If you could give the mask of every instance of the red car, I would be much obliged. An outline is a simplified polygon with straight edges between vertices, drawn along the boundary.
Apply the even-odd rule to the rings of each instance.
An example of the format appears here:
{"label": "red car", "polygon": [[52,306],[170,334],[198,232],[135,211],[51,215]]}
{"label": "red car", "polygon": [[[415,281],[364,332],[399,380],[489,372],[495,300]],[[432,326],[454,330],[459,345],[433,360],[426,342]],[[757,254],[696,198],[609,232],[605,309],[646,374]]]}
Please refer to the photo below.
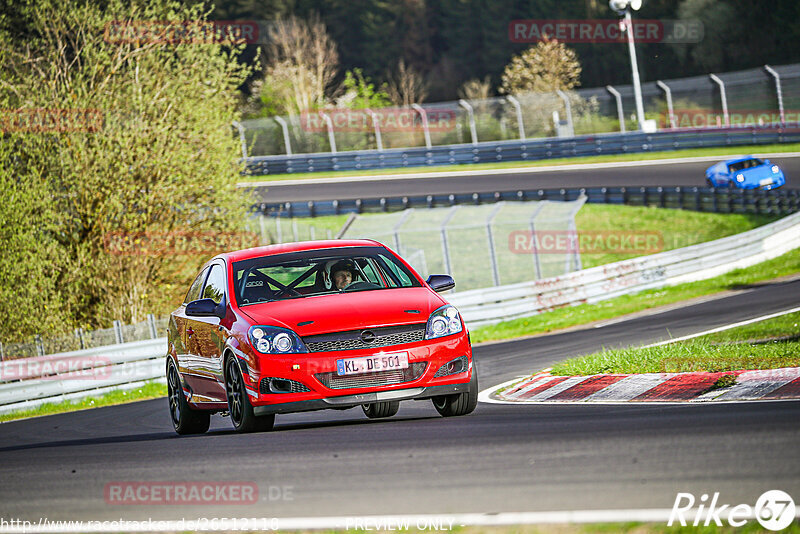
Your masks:
{"label": "red car", "polygon": [[477,405],[478,387],[469,334],[458,311],[437,293],[456,285],[449,275],[432,275],[425,281],[400,257],[378,242],[368,240],[333,240],[275,245],[220,254],[207,263],[191,285],[183,304],[170,315],[166,368],[171,418],[178,434],[205,433],[213,413],[229,414],[237,432],[271,430],[275,414],[324,409],[346,409],[360,405],[368,418],[388,417],[397,413],[400,400],[430,399],[441,416],[468,415]]}

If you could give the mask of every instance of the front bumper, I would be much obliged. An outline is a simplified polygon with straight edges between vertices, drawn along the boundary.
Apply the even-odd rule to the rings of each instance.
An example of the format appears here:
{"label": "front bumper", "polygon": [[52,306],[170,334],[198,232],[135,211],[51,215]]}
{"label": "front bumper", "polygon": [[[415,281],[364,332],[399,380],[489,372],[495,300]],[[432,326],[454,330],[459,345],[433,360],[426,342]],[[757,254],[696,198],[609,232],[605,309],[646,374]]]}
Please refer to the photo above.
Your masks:
{"label": "front bumper", "polygon": [[469,387],[469,382],[437,386],[421,387],[364,393],[310,400],[290,402],[269,405],[253,406],[254,414],[258,416],[273,414],[291,413],[327,409],[346,409],[365,404],[382,401],[421,400],[443,395],[466,392]]}

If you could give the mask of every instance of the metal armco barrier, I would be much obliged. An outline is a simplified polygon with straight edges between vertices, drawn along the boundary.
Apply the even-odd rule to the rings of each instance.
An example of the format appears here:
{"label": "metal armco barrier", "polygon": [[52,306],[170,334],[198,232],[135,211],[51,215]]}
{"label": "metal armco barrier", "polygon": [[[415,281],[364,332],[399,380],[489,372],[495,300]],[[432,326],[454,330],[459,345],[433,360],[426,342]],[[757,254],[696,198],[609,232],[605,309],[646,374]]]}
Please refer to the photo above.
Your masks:
{"label": "metal armco barrier", "polygon": [[103,394],[113,390],[134,388],[154,379],[163,379],[165,371],[166,338],[154,339],[36,357],[7,360],[0,364],[0,413],[35,407],[44,403],[78,399]]}
{"label": "metal armco barrier", "polygon": [[600,266],[553,278],[505,286],[474,290],[448,295],[448,300],[458,307],[469,326],[473,327],[519,317],[530,316],[564,306],[598,302],[619,296],[656,288],[715,277],[735,269],[747,267],[779,256],[800,246],[800,212],[744,233],[688,247]]}
{"label": "metal armco barrier", "polygon": [[596,188],[544,189],[482,193],[393,197],[276,203],[264,203],[254,207],[267,215],[286,217],[311,217],[349,213],[382,212],[396,211],[411,208],[427,208],[472,204],[482,204],[504,201],[559,200],[572,201],[583,195],[587,195],[587,202],[594,203],[660,207],[724,213],[790,214],[800,210],[800,190],[783,188],[770,191],[692,187],[600,187]]}
{"label": "metal armco barrier", "polygon": [[[591,303],[655,288],[714,277],[734,269],[746,267],[778,256],[800,246],[800,212],[750,231],[710,242],[579,271],[557,277],[522,283],[454,293],[446,297],[458,307],[470,327],[536,314],[564,306]],[[42,403],[87,397],[112,390],[136,387],[149,380],[163,379],[165,370],[166,338],[161,338],[92,349],[2,362],[0,369],[0,413],[33,407]]]}
{"label": "metal armco barrier", "polygon": [[787,143],[800,142],[800,129],[768,129],[739,127],[708,130],[689,129],[680,131],[648,133],[638,132],[597,134],[565,138],[553,138],[503,141],[384,150],[373,150],[327,153],[262,156],[245,158],[246,173],[252,175],[268,175],[325,171],[344,171],[510,161],[531,161],[554,158],[663,151],[691,148]]}

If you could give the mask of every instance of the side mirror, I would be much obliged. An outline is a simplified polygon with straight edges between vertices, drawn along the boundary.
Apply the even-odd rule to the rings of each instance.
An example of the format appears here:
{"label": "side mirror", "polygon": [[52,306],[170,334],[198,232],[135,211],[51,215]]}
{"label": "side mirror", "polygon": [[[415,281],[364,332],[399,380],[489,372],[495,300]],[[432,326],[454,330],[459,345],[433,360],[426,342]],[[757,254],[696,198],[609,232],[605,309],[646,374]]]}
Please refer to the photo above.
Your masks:
{"label": "side mirror", "polygon": [[434,274],[429,276],[426,282],[434,291],[439,292],[443,292],[455,288],[455,281],[451,276],[447,275],[438,275]]}
{"label": "side mirror", "polygon": [[225,308],[224,301],[218,304],[211,298],[206,298],[193,301],[187,304],[185,312],[187,316],[200,317],[217,317],[221,319],[225,317]]}
{"label": "side mirror", "polygon": [[770,165],[771,163],[769,159],[765,159],[764,162],[765,165]]}

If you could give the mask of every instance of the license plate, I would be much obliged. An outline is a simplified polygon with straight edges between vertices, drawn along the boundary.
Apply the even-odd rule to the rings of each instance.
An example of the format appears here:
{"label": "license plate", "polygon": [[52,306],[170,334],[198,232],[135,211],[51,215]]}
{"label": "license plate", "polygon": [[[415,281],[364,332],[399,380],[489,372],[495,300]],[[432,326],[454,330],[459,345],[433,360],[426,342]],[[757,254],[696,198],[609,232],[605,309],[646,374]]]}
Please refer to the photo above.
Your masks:
{"label": "license plate", "polygon": [[375,372],[388,370],[405,369],[409,367],[408,357],[408,353],[404,352],[363,357],[342,359],[337,360],[337,374],[340,376]]}
{"label": "license plate", "polygon": [[759,185],[762,186],[770,185],[773,183],[773,179],[771,178],[767,178],[760,180]]}

